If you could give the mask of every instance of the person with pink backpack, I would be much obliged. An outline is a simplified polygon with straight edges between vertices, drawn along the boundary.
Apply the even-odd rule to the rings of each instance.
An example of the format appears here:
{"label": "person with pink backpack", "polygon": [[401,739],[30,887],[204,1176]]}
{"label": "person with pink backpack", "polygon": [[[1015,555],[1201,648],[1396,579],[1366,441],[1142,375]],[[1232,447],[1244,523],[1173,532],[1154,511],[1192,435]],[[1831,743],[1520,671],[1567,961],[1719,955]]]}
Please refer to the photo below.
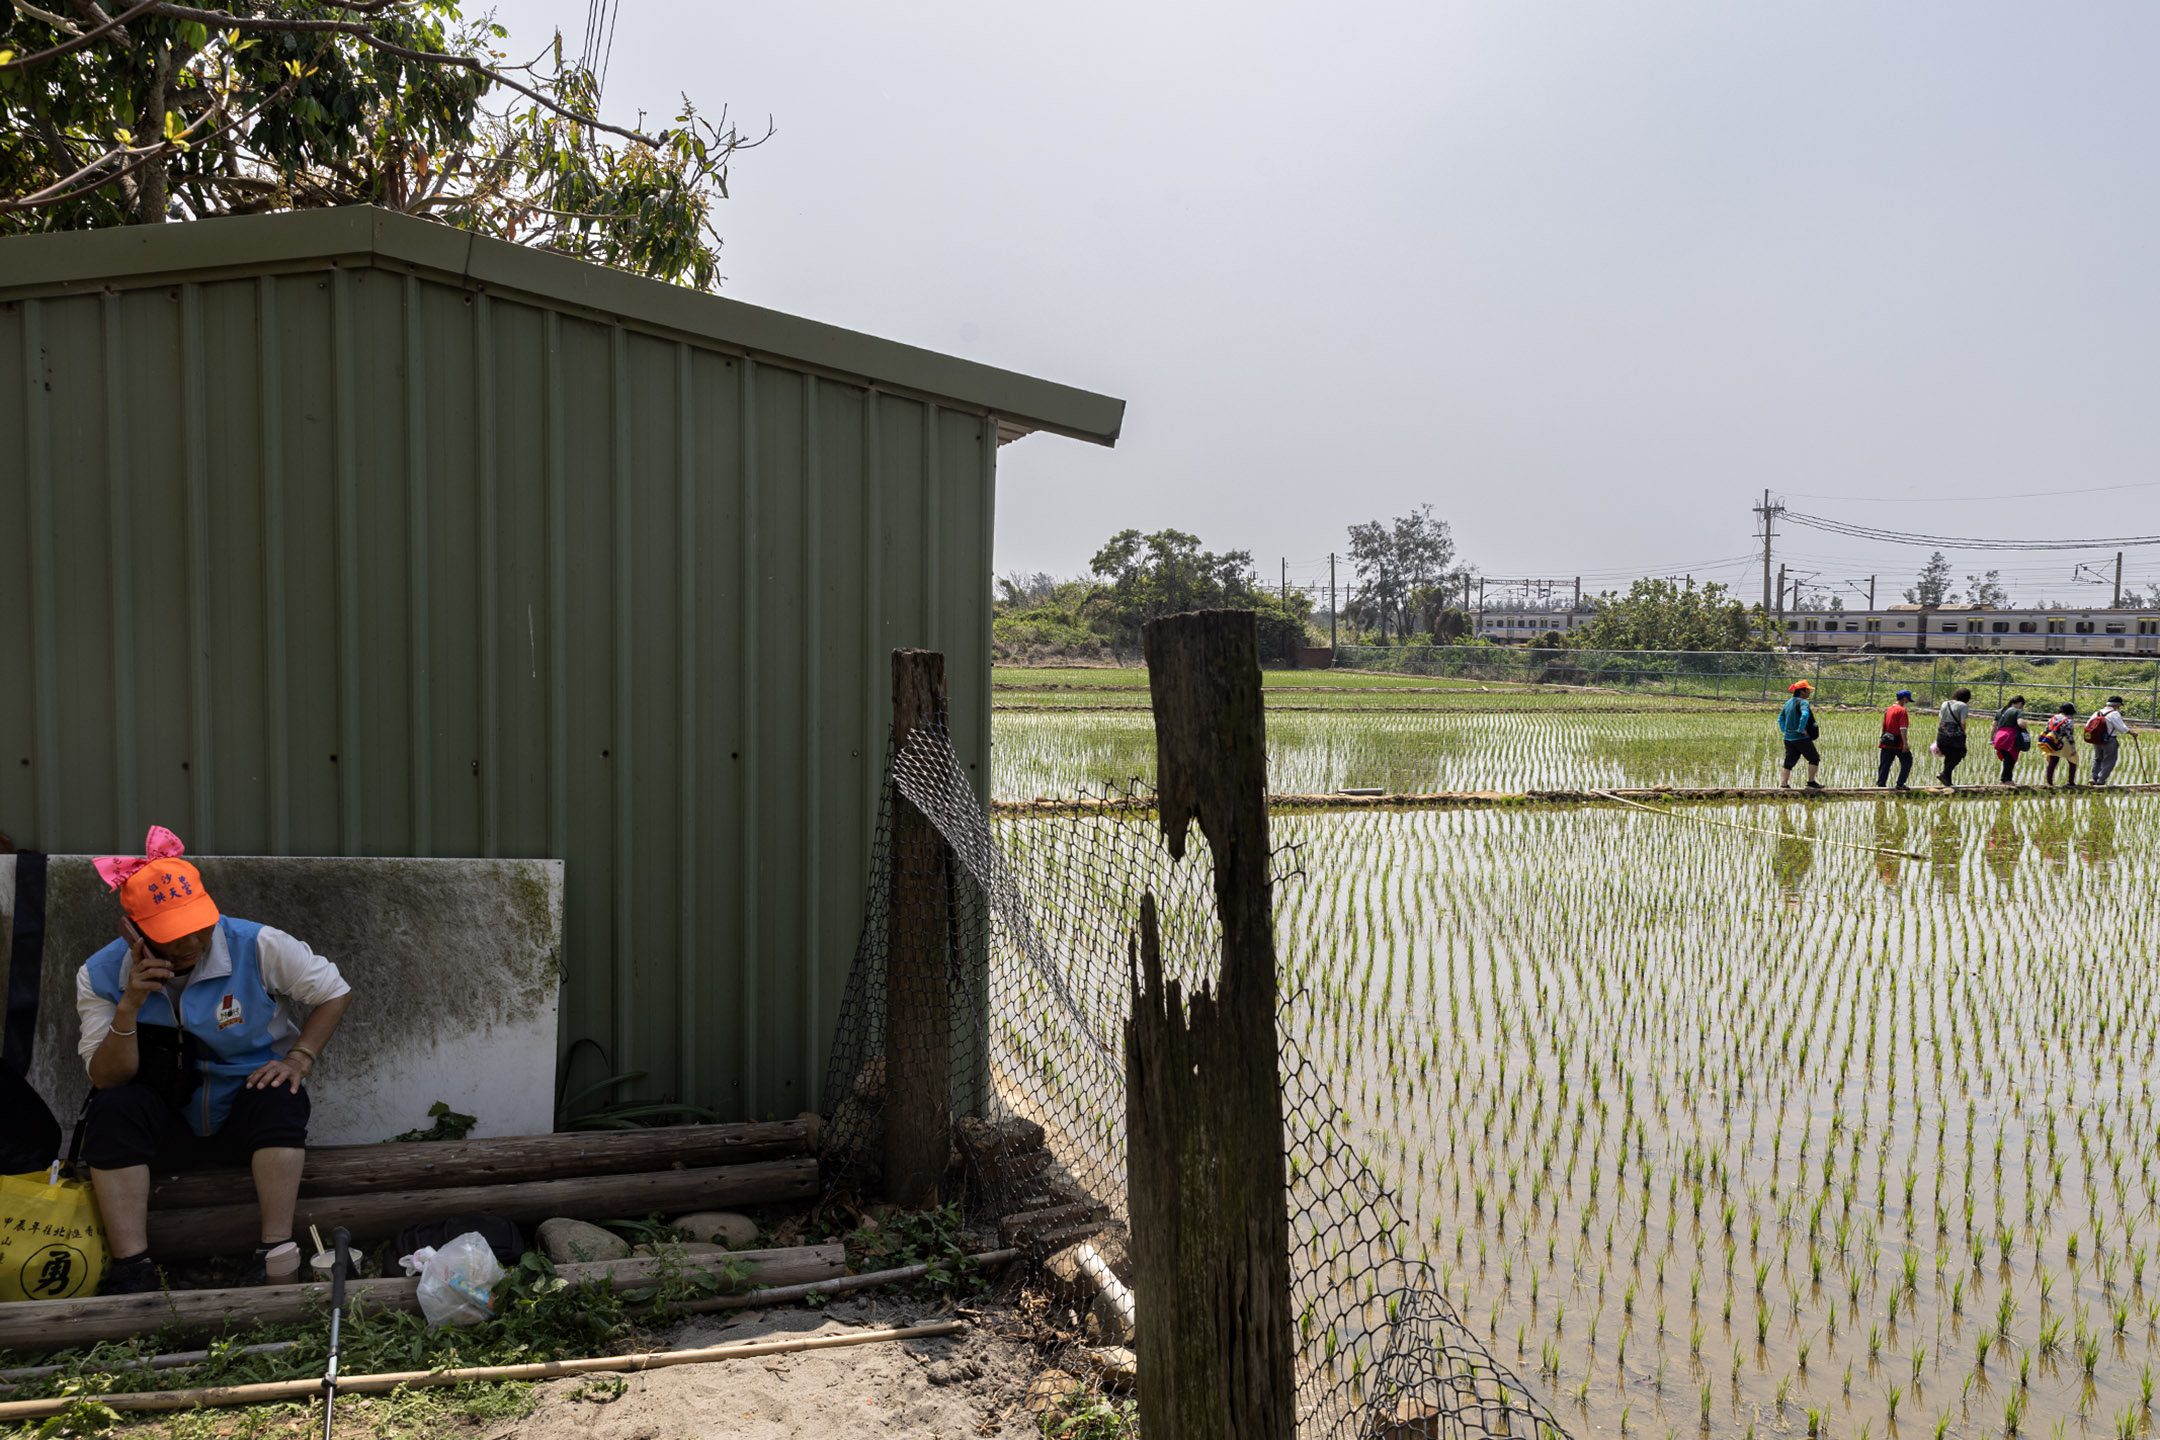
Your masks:
{"label": "person with pink backpack", "polygon": [[2012,696],[1995,717],[1992,745],[2001,762],[2000,785],[2015,786],[2015,770],[2020,754],[2031,747],[2032,737],[2023,724],[2024,696]]}

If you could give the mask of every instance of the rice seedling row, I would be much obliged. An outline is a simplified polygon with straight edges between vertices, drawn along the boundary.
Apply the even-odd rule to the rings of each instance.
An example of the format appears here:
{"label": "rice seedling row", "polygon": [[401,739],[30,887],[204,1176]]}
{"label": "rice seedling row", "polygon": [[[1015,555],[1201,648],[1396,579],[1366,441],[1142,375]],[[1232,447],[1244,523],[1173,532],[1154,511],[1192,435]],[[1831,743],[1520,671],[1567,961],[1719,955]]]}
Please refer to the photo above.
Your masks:
{"label": "rice seedling row", "polygon": [[[2143,797],[2101,795],[2065,804],[2013,798],[1978,807],[1727,808],[1778,833],[1757,837],[1669,817],[1591,808],[1312,816],[1277,821],[1301,877],[1278,895],[1292,1041],[1330,1076],[1350,1144],[1395,1189],[1412,1234],[1402,1237],[1486,1343],[1590,1431],[1993,1435],[2144,1430],[2160,1355],[2160,1132],[2154,1111],[2156,914],[2152,903],[2160,807]],[[1921,851],[1925,862],[1817,845],[1820,837]]]}

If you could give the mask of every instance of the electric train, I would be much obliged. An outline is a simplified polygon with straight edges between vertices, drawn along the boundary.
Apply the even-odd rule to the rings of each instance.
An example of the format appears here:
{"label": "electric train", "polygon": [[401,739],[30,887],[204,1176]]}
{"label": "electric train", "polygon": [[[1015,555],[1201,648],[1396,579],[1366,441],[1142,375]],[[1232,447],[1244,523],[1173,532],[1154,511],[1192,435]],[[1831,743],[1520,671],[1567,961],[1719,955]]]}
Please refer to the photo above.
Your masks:
{"label": "electric train", "polygon": [[[1785,647],[1798,651],[1967,653],[1996,651],[2125,657],[2160,653],[2160,609],[1999,609],[1990,607],[1948,606],[1922,612],[1918,606],[1900,605],[1873,610],[1787,612]],[[1592,609],[1488,611],[1478,619],[1477,633],[1495,642],[1523,644],[1551,631],[1567,634],[1594,620]]]}

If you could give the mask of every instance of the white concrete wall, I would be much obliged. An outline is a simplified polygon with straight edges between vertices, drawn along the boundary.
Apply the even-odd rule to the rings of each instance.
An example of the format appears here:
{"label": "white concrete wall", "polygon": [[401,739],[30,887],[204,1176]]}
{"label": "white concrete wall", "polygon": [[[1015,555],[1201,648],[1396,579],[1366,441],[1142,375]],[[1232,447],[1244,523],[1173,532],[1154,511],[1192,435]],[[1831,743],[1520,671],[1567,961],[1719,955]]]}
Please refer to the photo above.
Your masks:
{"label": "white concrete wall", "polygon": [[[192,856],[223,912],[288,931],[337,964],[355,991],[351,1007],[309,1087],[314,1107],[310,1141],[317,1144],[370,1143],[428,1123],[427,1110],[436,1099],[478,1119],[475,1136],[542,1133],[552,1130],[562,945],[563,863],[559,860],[374,859]],[[29,1076],[69,1132],[89,1087],[76,1047],[75,977],[82,961],[117,934],[118,905],[84,856],[54,856],[50,864],[40,1008]],[[15,857],[0,855],[0,968],[6,965],[13,918]]]}

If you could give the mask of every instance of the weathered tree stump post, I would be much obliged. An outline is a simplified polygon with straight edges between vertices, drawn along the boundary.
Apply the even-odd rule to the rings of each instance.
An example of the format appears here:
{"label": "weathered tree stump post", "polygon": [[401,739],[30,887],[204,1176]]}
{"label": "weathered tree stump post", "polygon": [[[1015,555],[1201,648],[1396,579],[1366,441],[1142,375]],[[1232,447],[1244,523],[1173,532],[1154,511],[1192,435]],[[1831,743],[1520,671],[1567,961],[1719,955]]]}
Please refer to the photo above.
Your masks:
{"label": "weathered tree stump post", "polygon": [[1196,819],[1211,848],[1223,939],[1219,982],[1182,1004],[1179,984],[1163,980],[1153,898],[1144,901],[1127,1042],[1128,1201],[1136,1288],[1140,1432],[1192,1440],[1291,1440],[1295,1419],[1284,1130],[1279,1059],[1263,716],[1256,621],[1251,612],[1209,611],[1157,619],[1143,630],[1157,738],[1160,822],[1172,855],[1183,856],[1189,824]]}
{"label": "weathered tree stump post", "polygon": [[[948,1163],[951,1142],[950,999],[948,984],[949,852],[933,826],[904,796],[895,793],[892,820],[892,870],[887,919],[888,949],[886,976],[884,1185],[887,1199],[911,1209],[935,1203]],[[942,728],[945,716],[944,656],[938,652],[897,649],[892,654],[894,754],[898,755],[918,728]]]}

